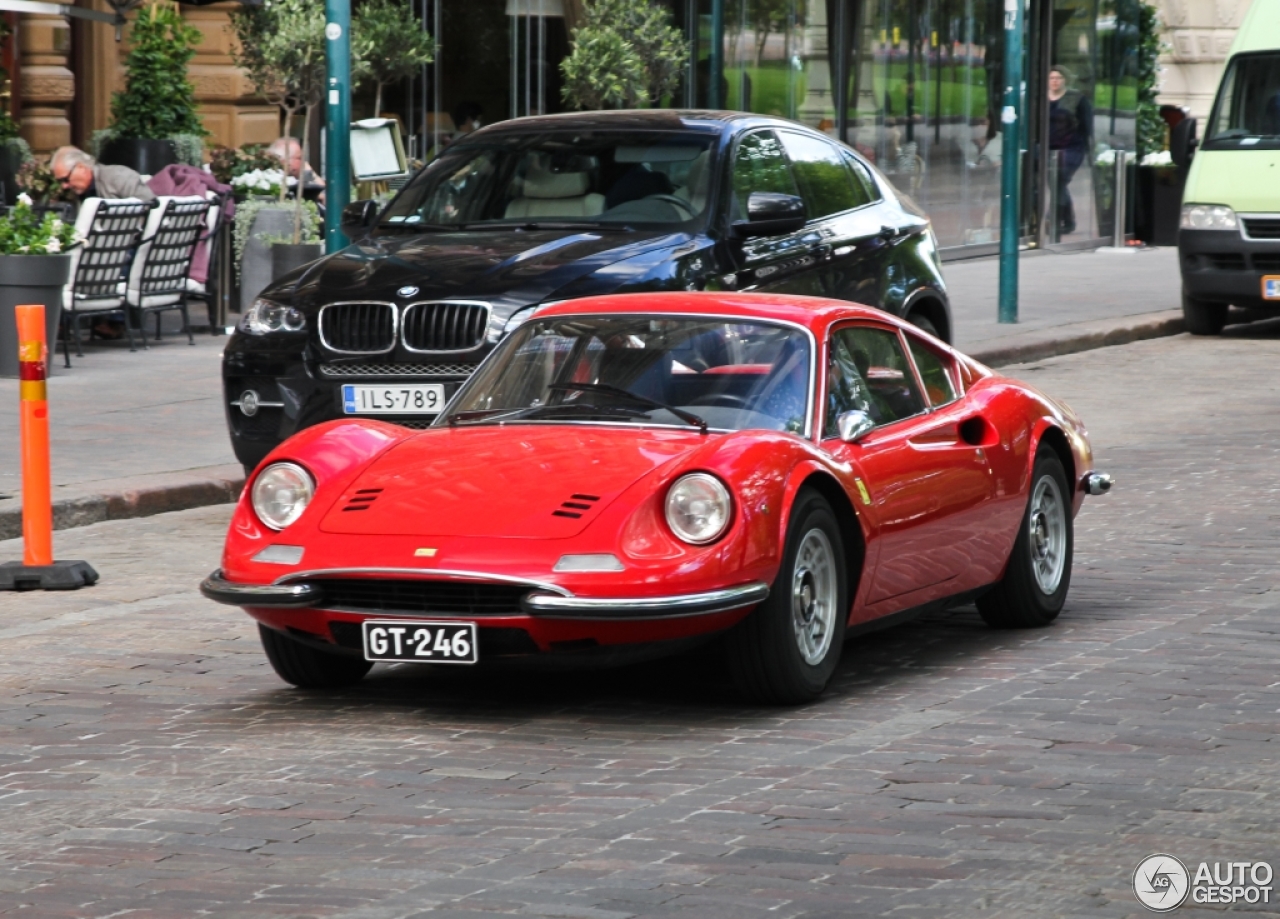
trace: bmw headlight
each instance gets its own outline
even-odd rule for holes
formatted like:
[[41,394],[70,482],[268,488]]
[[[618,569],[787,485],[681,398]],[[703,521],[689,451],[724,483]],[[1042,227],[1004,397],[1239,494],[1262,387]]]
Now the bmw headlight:
[[693,473],[678,479],[669,489],[665,504],[666,521],[677,537],[686,542],[697,545],[712,542],[724,533],[730,521],[732,510],[732,501],[727,488],[720,480],[706,473]]
[[1230,207],[1220,205],[1190,204],[1182,206],[1180,227],[1186,229],[1209,230],[1235,230],[1238,226],[1236,215]]
[[287,462],[269,464],[256,478],[252,488],[251,498],[254,510],[261,521],[272,529],[282,530],[297,520],[303,513],[313,497],[315,485],[311,475],[299,465]]
[[257,298],[245,313],[239,322],[239,330],[251,334],[264,334],[278,332],[300,332],[306,329],[306,319],[304,314],[296,308],[277,303],[267,299]]

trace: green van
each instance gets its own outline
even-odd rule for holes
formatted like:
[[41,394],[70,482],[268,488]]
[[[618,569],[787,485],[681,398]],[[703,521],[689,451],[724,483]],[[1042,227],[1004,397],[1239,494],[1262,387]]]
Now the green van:
[[1191,164],[1185,185],[1178,238],[1185,328],[1194,334],[1217,335],[1225,324],[1229,305],[1280,313],[1280,0],[1254,0],[1234,41],[1202,142],[1196,143],[1194,118],[1175,126],[1171,139],[1171,153],[1178,166]]

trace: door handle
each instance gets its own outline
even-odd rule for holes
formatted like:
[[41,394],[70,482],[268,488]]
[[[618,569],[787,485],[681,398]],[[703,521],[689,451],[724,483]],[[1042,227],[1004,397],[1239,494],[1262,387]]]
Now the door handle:
[[886,225],[882,225],[879,236],[887,241],[891,241],[895,239],[900,235],[898,229],[894,227]]

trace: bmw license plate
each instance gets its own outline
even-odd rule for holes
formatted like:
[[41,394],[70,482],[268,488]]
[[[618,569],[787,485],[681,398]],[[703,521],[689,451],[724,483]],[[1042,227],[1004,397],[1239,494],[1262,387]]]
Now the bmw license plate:
[[444,384],[414,384],[383,386],[346,384],[342,386],[343,410],[344,414],[438,414],[446,403]]
[[474,664],[478,662],[478,653],[475,622],[416,620],[365,620],[362,625],[364,658],[370,661],[402,661],[461,664]]
[[1273,275],[1262,277],[1262,295],[1264,300],[1280,300],[1280,276]]

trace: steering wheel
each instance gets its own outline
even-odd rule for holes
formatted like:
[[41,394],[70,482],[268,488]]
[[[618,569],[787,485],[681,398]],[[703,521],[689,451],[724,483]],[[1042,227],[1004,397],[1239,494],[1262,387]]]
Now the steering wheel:
[[690,406],[707,406],[712,407],[716,406],[743,409],[751,409],[751,404],[746,398],[727,393],[720,393],[701,396],[686,404]]
[[696,215],[688,202],[676,195],[667,193],[660,193],[646,196],[640,200],[647,201],[660,201],[673,206],[684,215],[681,219],[686,220],[691,218]]

